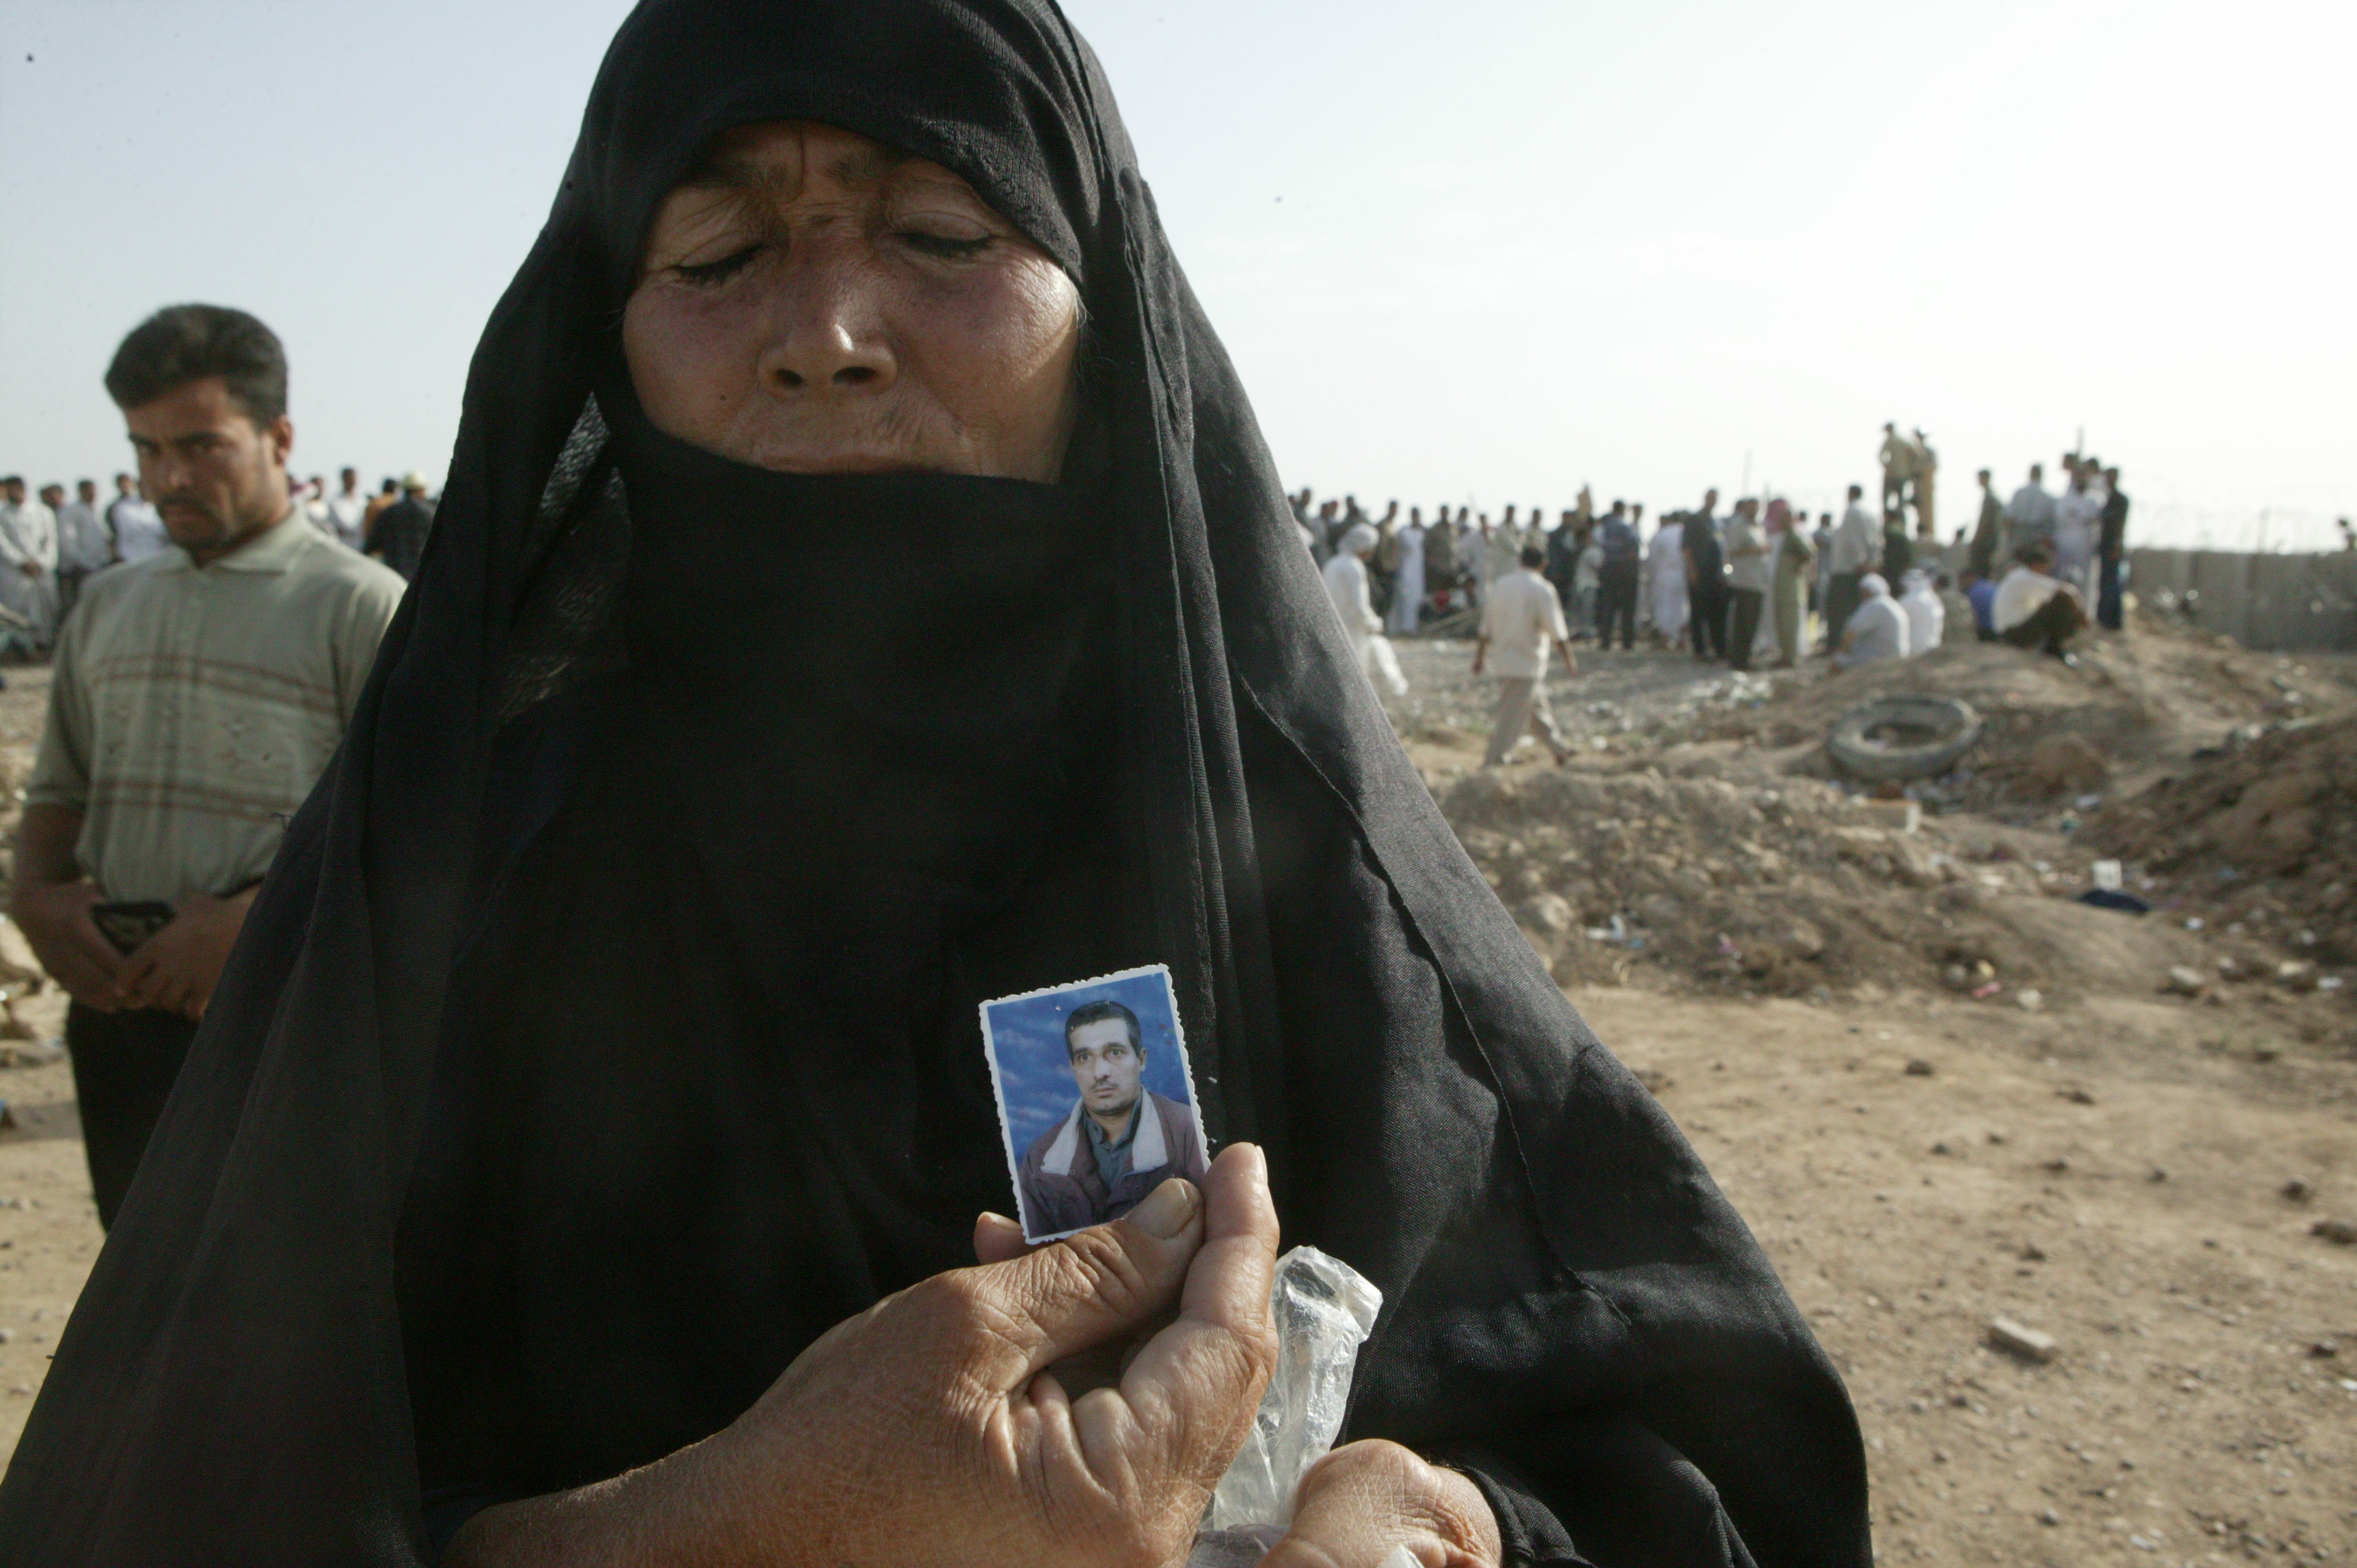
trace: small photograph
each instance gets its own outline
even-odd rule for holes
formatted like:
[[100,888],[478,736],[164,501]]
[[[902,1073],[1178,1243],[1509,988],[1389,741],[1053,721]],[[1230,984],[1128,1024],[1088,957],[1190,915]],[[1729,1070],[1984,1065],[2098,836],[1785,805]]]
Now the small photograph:
[[1025,1237],[1035,1244],[1123,1216],[1172,1176],[1201,1183],[1209,1161],[1168,970],[1157,965],[982,1004],[983,1028]]

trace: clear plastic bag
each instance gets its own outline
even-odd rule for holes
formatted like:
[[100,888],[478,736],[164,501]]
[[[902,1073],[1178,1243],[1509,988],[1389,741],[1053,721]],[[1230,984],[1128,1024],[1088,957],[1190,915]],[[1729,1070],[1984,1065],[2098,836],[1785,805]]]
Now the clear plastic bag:
[[1291,1525],[1295,1492],[1305,1473],[1330,1449],[1345,1412],[1359,1347],[1372,1330],[1381,1305],[1381,1293],[1350,1266],[1311,1247],[1297,1247],[1278,1259],[1272,1291],[1272,1311],[1278,1339],[1277,1362],[1243,1446],[1219,1484],[1200,1527],[1188,1568],[1253,1568]]

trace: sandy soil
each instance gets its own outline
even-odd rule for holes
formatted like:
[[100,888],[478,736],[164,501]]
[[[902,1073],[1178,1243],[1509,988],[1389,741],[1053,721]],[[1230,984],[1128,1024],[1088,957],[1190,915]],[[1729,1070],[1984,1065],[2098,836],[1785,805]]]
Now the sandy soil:
[[[1884,1560],[2029,1563],[2349,1561],[2357,1542],[2357,1251],[2310,1233],[2319,1218],[2357,1219],[2357,1060],[2326,1020],[2347,1000],[2226,987],[2200,1001],[2088,985],[2037,1014],[1921,991],[1857,988],[1813,1001],[1703,993],[1648,983],[1641,967],[1625,986],[1574,985],[1572,997],[1620,1054],[1646,1074],[1758,1233],[1850,1383],[1869,1443],[1878,1544]],[[98,1243],[67,1072],[51,1066],[0,1068],[0,1091],[19,1123],[0,1143],[0,1450],[9,1451]],[[1749,701],[1720,673],[1698,688],[1690,660],[1642,654],[1611,661],[1555,699],[1587,742],[1623,748],[1681,715]],[[1419,712],[1396,715],[1437,786],[1462,770],[1486,721],[1458,647],[1411,648]],[[0,757],[19,777],[38,720],[38,672],[13,671],[0,703]],[[2054,1338],[2050,1361],[2027,1362],[1987,1343],[1999,1315]],[[55,1029],[55,993],[22,1004],[38,1033]]]

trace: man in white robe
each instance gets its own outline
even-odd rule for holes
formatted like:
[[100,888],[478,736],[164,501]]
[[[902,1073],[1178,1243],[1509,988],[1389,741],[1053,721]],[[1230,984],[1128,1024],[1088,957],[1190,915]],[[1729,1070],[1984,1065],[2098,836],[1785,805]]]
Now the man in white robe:
[[1366,562],[1379,541],[1372,525],[1362,522],[1349,529],[1323,570],[1325,585],[1354,656],[1370,681],[1388,686],[1394,695],[1404,695],[1408,685],[1388,641],[1382,636],[1383,622],[1372,607],[1370,578]]
[[56,610],[55,575],[58,560],[58,523],[50,506],[28,497],[22,477],[11,476],[0,482],[0,603],[26,624],[5,628],[20,642],[37,650],[48,648],[54,631]]
[[2054,501],[2054,575],[2086,595],[2089,568],[2093,562],[2104,498],[2095,490],[2088,466],[2075,466],[2067,490]]
[[113,541],[96,507],[97,489],[94,480],[85,478],[78,482],[76,497],[56,509],[59,537],[59,564],[57,574],[59,621],[71,610],[83,580],[113,564]]
[[114,543],[115,559],[124,564],[135,564],[171,548],[170,541],[156,508],[141,495],[129,474],[117,474],[115,479],[118,494],[106,510],[107,527]]
[[1909,618],[1890,596],[1887,581],[1878,574],[1864,574],[1859,585],[1860,602],[1843,628],[1832,662],[1838,668],[1845,669],[1884,660],[1908,658],[1910,650]]
[[2028,480],[2005,505],[2003,515],[2008,530],[2008,544],[2016,558],[2034,540],[2053,541],[2056,532],[2057,505],[2055,497],[2042,486],[2042,465],[2031,465]]
[[1674,646],[1686,628],[1690,606],[1685,562],[1683,546],[1684,530],[1680,522],[1666,519],[1656,531],[1648,552],[1648,567],[1651,576],[1651,605],[1654,630],[1666,643]]

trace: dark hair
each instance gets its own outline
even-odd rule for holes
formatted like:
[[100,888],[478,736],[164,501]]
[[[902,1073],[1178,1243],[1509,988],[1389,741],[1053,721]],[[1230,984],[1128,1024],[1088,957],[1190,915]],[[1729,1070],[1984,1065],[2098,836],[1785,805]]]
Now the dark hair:
[[1126,1027],[1132,1047],[1143,1054],[1144,1048],[1140,1026],[1133,1011],[1121,1003],[1108,999],[1089,1003],[1078,1007],[1066,1018],[1065,1030],[1069,1052],[1071,1036],[1076,1029],[1085,1025],[1114,1018],[1122,1020]]
[[167,306],[135,328],[120,345],[103,380],[114,403],[125,410],[140,407],[189,382],[218,376],[241,411],[258,427],[277,421],[286,411],[287,369],[284,348],[276,335],[254,316],[232,308],[199,304]]
[[1534,568],[1543,566],[1545,561],[1545,553],[1543,549],[1534,546],[1527,546],[1520,552],[1520,562],[1523,566]]
[[2053,562],[2057,554],[2052,542],[2042,538],[2032,538],[2022,545],[2017,553],[2017,558],[2024,564],[2032,564]]
[[11,474],[5,476],[0,476],[0,486],[12,485],[22,487],[27,483],[21,475]]

